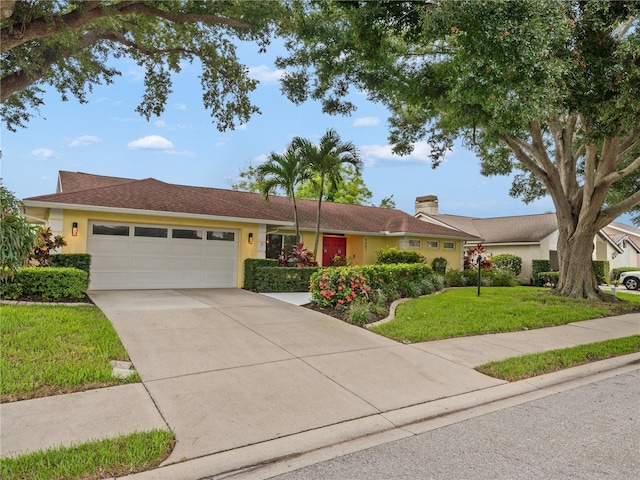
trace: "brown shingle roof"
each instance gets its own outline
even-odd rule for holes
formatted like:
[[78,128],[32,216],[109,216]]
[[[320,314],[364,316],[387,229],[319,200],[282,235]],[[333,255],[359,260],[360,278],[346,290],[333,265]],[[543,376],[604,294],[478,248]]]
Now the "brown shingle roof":
[[[221,189],[170,184],[153,179],[136,180],[113,177],[104,177],[82,173],[60,172],[61,193],[40,196],[24,199],[26,206],[35,202],[47,204],[73,205],[79,207],[96,207],[128,209],[158,212],[166,212],[259,220],[274,224],[289,225],[294,221],[291,201],[287,197],[271,196],[269,202],[265,202],[260,194]],[[426,235],[474,240],[475,237],[459,230],[424,222],[400,210],[375,207],[322,202],[321,226],[322,232],[356,232],[378,234],[403,234]],[[302,229],[315,229],[317,202],[313,200],[298,199],[299,221]]]
[[122,183],[131,182],[135,180],[118,177],[102,176],[77,172],[59,171],[59,189],[58,193],[67,193],[105,186],[116,185]]
[[490,218],[483,219],[450,215],[432,215],[431,217],[453,227],[482,238],[484,243],[504,243],[537,242],[545,238],[557,229],[557,219],[555,214],[535,214],[530,215]]

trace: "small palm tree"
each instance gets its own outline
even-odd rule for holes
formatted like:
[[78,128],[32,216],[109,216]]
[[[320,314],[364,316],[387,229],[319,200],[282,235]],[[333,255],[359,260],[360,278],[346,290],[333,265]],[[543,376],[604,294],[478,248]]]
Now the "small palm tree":
[[355,145],[350,142],[342,142],[338,133],[333,129],[329,129],[321,138],[318,145],[314,144],[308,140],[298,137],[294,138],[291,144],[304,158],[312,172],[319,177],[317,214],[315,238],[313,253],[317,255],[320,231],[321,207],[325,182],[329,182],[333,188],[337,188],[341,180],[344,169],[340,168],[343,164],[350,164],[359,172],[363,164]]
[[287,148],[283,154],[271,153],[267,161],[256,168],[256,177],[259,188],[265,200],[269,202],[269,195],[272,194],[279,188],[283,189],[292,202],[296,237],[298,243],[301,240],[299,228],[297,204],[296,199],[296,189],[299,184],[311,178],[311,173],[304,157],[300,155],[300,152],[292,142]]

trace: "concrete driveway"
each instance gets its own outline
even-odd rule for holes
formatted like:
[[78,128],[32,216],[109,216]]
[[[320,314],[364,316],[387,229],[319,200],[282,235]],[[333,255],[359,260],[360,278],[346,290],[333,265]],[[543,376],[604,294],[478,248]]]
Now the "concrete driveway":
[[176,448],[165,465],[330,426],[334,426],[446,397],[488,388],[505,383],[482,375],[471,369],[410,345],[403,345],[319,313],[272,298],[237,289],[197,289],[193,290],[95,291],[89,295],[113,323],[146,387],[162,416],[178,437]]

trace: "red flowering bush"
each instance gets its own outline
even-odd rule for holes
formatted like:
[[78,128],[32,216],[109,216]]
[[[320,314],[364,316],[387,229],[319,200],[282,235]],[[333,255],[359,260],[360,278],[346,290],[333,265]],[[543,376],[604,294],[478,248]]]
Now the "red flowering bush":
[[310,290],[311,292],[311,302],[316,305],[323,307],[331,307],[340,310],[345,310],[357,299],[363,299],[368,301],[371,288],[363,275],[356,268],[348,267],[332,267],[316,272],[311,278]]

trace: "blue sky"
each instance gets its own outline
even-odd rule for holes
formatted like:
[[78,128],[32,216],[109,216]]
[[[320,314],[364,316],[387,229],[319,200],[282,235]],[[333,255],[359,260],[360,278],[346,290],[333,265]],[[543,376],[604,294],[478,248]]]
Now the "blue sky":
[[82,105],[73,98],[63,103],[56,91],[48,91],[39,116],[31,120],[26,128],[13,133],[2,127],[1,136],[3,184],[21,198],[55,192],[58,170],[64,170],[140,179],[150,177],[173,183],[230,189],[230,184],[249,164],[258,165],[272,151],[281,152],[295,135],[316,141],[329,128],[335,128],[343,140],[353,142],[359,149],[365,163],[363,177],[376,205],[385,197],[392,195],[397,208],[413,214],[415,197],[434,194],[439,198],[440,212],[477,217],[487,217],[542,213],[554,211],[552,200],[545,198],[528,205],[508,195],[510,179],[505,177],[484,177],[480,175],[478,161],[472,153],[457,145],[443,164],[435,170],[431,168],[426,144],[419,144],[410,157],[393,156],[387,141],[387,112],[382,106],[369,102],[364,94],[354,92],[352,99],[359,108],[351,117],[323,115],[319,102],[309,102],[301,106],[294,105],[281,94],[278,82],[279,74],[273,64],[279,46],[272,47],[267,54],[258,54],[255,45],[243,45],[239,50],[242,60],[260,84],[251,97],[262,113],[234,131],[218,132],[202,104],[198,65],[185,64],[181,73],[174,76],[173,92],[162,116],[148,121],[134,112],[143,94],[143,71],[133,62],[124,59],[113,64],[123,73],[112,85],[96,87],[88,97],[89,103]]

